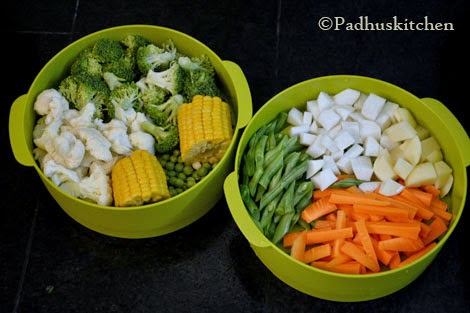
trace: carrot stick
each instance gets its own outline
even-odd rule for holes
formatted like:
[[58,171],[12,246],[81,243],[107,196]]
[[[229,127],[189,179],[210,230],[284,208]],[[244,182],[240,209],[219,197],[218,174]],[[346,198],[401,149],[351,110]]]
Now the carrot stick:
[[374,239],[376,238],[371,237],[371,239],[377,258],[381,263],[385,265],[389,265],[390,262],[395,253],[395,252],[390,251],[381,249],[378,246],[378,240]]
[[355,223],[357,231],[357,235],[359,238],[363,248],[366,254],[375,264],[375,268],[379,269],[380,268],[373,244],[367,228],[365,220],[361,219]]
[[310,263],[328,256],[331,254],[331,245],[327,243],[326,244],[318,245],[306,250],[304,254],[304,262],[306,263]]
[[292,245],[290,255],[294,258],[302,262],[304,262],[305,257],[306,245],[306,231],[302,231],[300,235],[294,240]]
[[353,232],[352,227],[347,227],[347,228],[327,230],[319,230],[313,231],[311,230],[307,232],[307,245],[322,243],[327,243],[334,240],[341,238],[353,238]]
[[[337,210],[336,215],[337,213],[336,225],[336,229],[341,229],[346,227],[346,214],[344,210]],[[335,240],[334,239],[333,246],[332,256],[337,256],[341,254],[340,249],[341,246],[344,242],[344,238],[339,238]]]
[[414,261],[420,258],[426,254],[433,248],[438,244],[436,242],[432,242],[430,243],[420,250],[409,256],[404,260],[400,262],[397,266],[397,268],[402,267],[413,262]]
[[433,205],[430,210],[437,216],[441,218],[448,223],[452,218],[452,214],[444,210],[435,208]]
[[360,204],[378,206],[387,206],[391,205],[389,201],[379,200],[363,196],[363,193],[360,194],[352,192],[342,192],[338,191],[336,192],[332,192],[329,199],[329,202],[337,204]]
[[361,264],[357,262],[353,261],[345,263],[334,265],[336,266],[327,266],[327,262],[325,261],[315,261],[311,263],[312,266],[325,270],[339,273],[350,274],[360,274],[361,270]]
[[413,239],[402,237],[396,237],[394,238],[389,239],[385,240],[382,240],[378,242],[378,246],[380,249],[387,250],[397,251],[402,252],[417,251],[423,248],[424,244],[422,240],[420,239]]
[[336,222],[331,220],[316,220],[314,223],[314,228],[318,229],[330,227],[328,228],[334,228],[336,226]]
[[423,205],[427,207],[429,207],[434,196],[430,193],[425,192],[417,188],[405,188],[400,194],[400,195],[409,200],[419,205]]
[[335,204],[329,202],[327,198],[321,198],[313,202],[305,208],[304,209],[301,214],[302,219],[309,223],[323,216],[336,210],[337,208]]
[[384,206],[380,206],[369,204],[362,204],[354,203],[353,208],[354,212],[361,214],[365,214],[382,215],[386,218],[393,218],[396,220],[401,220],[405,221],[408,220],[409,214],[408,209],[398,208],[400,207]]
[[317,189],[316,188],[313,192],[313,199],[314,201],[319,199],[322,198],[329,197],[333,190],[333,189],[330,188],[329,190],[328,188],[323,190]]
[[416,202],[414,202],[404,197],[399,194],[391,197],[395,199],[402,202],[404,205],[412,208],[416,211],[416,215],[417,214],[425,219],[429,219],[432,218],[433,214],[429,209],[420,203]]
[[433,185],[425,185],[421,187],[421,189],[428,193],[432,194],[434,197],[438,197],[440,194],[440,190]]
[[333,257],[326,265],[328,267],[333,267],[337,265],[345,263],[350,261],[353,260],[351,257],[341,253],[337,256]]
[[347,240],[341,248],[341,251],[369,269],[374,272],[379,272],[380,268],[372,259],[368,257],[364,251],[361,248],[354,244],[348,241]]
[[408,238],[413,239],[418,239],[421,228],[420,224],[417,222],[366,222],[366,225],[369,233],[380,234],[385,234],[395,236]]
[[423,241],[425,245],[426,245],[437,239],[440,236],[446,232],[448,228],[445,222],[440,218],[436,218],[429,224],[430,230],[426,237],[424,237]]
[[445,211],[447,211],[448,207],[448,204],[445,202],[437,198],[433,198],[433,199],[430,206],[432,208],[439,209]]
[[395,252],[394,250],[393,255],[388,265],[390,269],[394,269],[398,268],[400,263],[401,263],[401,259],[400,255],[396,250]]

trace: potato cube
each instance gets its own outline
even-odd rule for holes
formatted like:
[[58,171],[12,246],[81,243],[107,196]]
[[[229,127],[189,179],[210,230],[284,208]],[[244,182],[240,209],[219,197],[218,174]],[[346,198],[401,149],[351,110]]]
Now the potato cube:
[[413,165],[401,157],[397,159],[393,167],[393,169],[398,176],[403,179],[406,179],[414,167]]
[[385,129],[383,133],[388,136],[391,140],[397,142],[406,140],[411,138],[417,134],[416,131],[409,122],[405,121],[401,121],[401,122],[396,123]]
[[417,187],[426,185],[430,184],[434,184],[437,178],[437,175],[433,165],[431,162],[423,162],[416,165],[407,177],[405,181],[405,185],[409,187]]

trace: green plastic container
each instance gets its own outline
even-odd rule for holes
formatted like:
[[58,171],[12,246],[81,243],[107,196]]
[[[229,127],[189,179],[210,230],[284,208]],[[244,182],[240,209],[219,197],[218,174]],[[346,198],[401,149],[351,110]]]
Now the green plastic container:
[[[342,302],[353,302],[371,300],[386,296],[405,287],[418,277],[434,259],[454,230],[462,214],[464,207],[467,189],[467,179],[466,168],[470,163],[470,142],[467,133],[452,113],[440,102],[431,98],[420,99],[399,87],[383,81],[366,77],[346,75],[338,75],[316,78],[299,83],[281,92],[268,101],[254,116],[241,136],[235,159],[235,170],[225,179],[224,190],[230,211],[237,225],[262,263],[276,276],[286,284],[306,294],[323,299]],[[311,267],[292,258],[268,240],[252,221],[241,197],[238,184],[240,163],[249,139],[258,128],[270,121],[281,111],[286,111],[292,107],[304,107],[307,100],[316,99],[320,91],[334,94],[346,88],[352,88],[367,93],[374,93],[397,103],[411,111],[419,123],[431,131],[440,144],[445,158],[454,170],[454,184],[448,199],[453,218],[448,231],[434,248],[426,255],[413,263],[399,269],[367,275],[351,275],[334,273]]]
[[[212,50],[198,40],[176,30],[152,25],[126,25],[101,30],[83,37],[64,48],[47,63],[34,80],[27,94],[18,97],[13,103],[10,111],[9,124],[10,143],[16,160],[22,165],[33,167],[37,172],[49,192],[65,212],[75,220],[90,229],[106,235],[125,238],[142,238],[160,236],[180,229],[194,222],[208,212],[223,196],[223,180],[233,169],[234,154],[241,130],[252,116],[252,106],[250,90],[245,76],[240,67],[233,62],[220,59]],[[32,131],[37,118],[33,109],[34,102],[38,94],[45,89],[53,87],[64,77],[73,59],[86,47],[91,46],[98,38],[109,38],[120,40],[129,34],[139,34],[156,43],[162,43],[170,37],[181,52],[190,56],[204,53],[208,55],[212,62],[233,108],[236,121],[233,139],[225,155],[211,172],[192,188],[170,199],[158,203],[135,207],[123,208],[96,205],[73,197],[64,192],[54,185],[42,172],[35,161],[32,152],[33,146]]]

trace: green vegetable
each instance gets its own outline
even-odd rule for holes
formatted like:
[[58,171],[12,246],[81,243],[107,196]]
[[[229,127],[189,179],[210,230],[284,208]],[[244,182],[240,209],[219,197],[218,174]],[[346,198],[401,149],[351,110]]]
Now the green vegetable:
[[146,132],[151,134],[156,140],[155,148],[158,153],[167,153],[172,151],[177,148],[179,142],[178,131],[177,126],[173,125],[169,125],[166,127],[159,126],[154,124],[149,121],[145,121],[141,123],[142,129]]
[[185,80],[185,75],[184,71],[178,64],[178,62],[172,62],[169,68],[165,70],[159,71],[149,70],[146,77],[146,82],[160,87],[169,91],[173,95],[180,94],[183,89],[184,84]]
[[291,227],[292,220],[294,217],[295,212],[289,212],[291,213],[283,214],[281,218],[275,229],[275,231],[273,235],[271,241],[275,244],[279,243],[281,241],[285,234],[287,234]]
[[121,84],[115,88],[111,91],[109,99],[113,105],[118,105],[122,108],[126,110],[133,107],[136,111],[140,111],[142,107],[142,101],[139,89],[135,82],[127,82],[122,84]]
[[171,40],[163,47],[159,47],[152,43],[142,46],[137,49],[136,58],[137,66],[140,72],[145,75],[151,70],[161,70],[168,69],[170,63],[175,60],[176,54],[176,48]]

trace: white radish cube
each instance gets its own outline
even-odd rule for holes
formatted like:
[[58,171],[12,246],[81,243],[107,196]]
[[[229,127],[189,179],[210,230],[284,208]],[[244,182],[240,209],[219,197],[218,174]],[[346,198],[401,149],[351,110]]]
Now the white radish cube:
[[365,120],[366,120],[365,117],[358,112],[356,111],[352,112],[351,112],[349,116],[350,120],[357,122],[361,122]]
[[313,134],[317,134],[319,130],[318,126],[315,120],[313,120],[310,126],[309,132]]
[[337,166],[340,170],[341,171],[346,174],[352,174],[353,172],[352,166],[351,163],[351,158],[347,157],[348,156],[343,155],[340,159],[336,161],[336,164]]
[[354,102],[353,106],[355,109],[360,111],[362,108],[364,103],[368,96],[367,94],[361,92],[360,96],[359,97],[355,103]]
[[375,121],[380,127],[383,130],[389,127],[392,123],[392,119],[387,113],[383,112],[381,112]]
[[292,125],[302,125],[303,119],[303,112],[296,108],[291,108],[288,113],[287,120],[288,123]]
[[310,129],[310,125],[304,124],[300,124],[302,125],[298,125],[290,127],[288,132],[291,137],[293,136],[297,136],[303,133],[308,133]]
[[387,100],[384,98],[377,95],[373,93],[370,93],[366,100],[365,100],[361,110],[361,114],[365,117],[370,120],[375,120],[383,108],[385,103]]
[[370,182],[364,182],[358,185],[358,187],[361,191],[366,192],[373,192],[377,190],[380,187],[381,183],[382,182],[372,181]]
[[382,134],[382,135],[379,141],[381,147],[387,150],[391,151],[400,145],[399,144],[399,143],[395,141],[392,141],[386,134]]
[[351,164],[353,171],[353,172],[357,179],[362,180],[369,181],[373,175],[373,171],[372,162],[370,158],[366,156],[360,156],[355,158],[351,159]]
[[383,108],[381,113],[387,114],[390,118],[392,123],[394,123],[396,122],[395,113],[399,106],[398,104],[390,101],[386,101]]
[[337,181],[337,177],[336,176],[331,169],[322,169],[321,171],[314,175],[311,179],[312,182],[315,188],[322,190],[324,190],[330,186]]
[[401,178],[405,180],[408,176],[409,174],[412,170],[414,166],[403,158],[398,158],[395,163],[393,167],[394,172]]
[[314,160],[308,160],[307,166],[306,177],[308,179],[309,179],[318,172],[322,169],[324,163],[323,159],[318,159]]
[[321,91],[318,96],[317,100],[319,107],[320,111],[322,111],[334,105],[334,101],[333,99],[328,93]]
[[329,136],[325,134],[326,135],[321,135],[320,139],[322,144],[329,152],[334,153],[338,151],[339,149],[334,140]]
[[334,138],[341,132],[342,128],[341,124],[340,123],[338,124],[329,130],[328,130],[326,134],[332,138]]
[[443,160],[443,155],[441,150],[439,149],[440,150],[435,150],[426,156],[424,157],[423,161],[427,161],[433,163]]
[[387,179],[380,184],[378,191],[381,194],[385,196],[393,196],[401,193],[404,189],[406,187],[392,179]]
[[342,150],[344,150],[349,147],[355,143],[355,138],[348,132],[349,131],[341,130],[339,134],[334,138],[334,141],[339,149]]
[[361,145],[357,144],[353,144],[343,155],[349,158],[354,158],[359,156],[363,153],[364,149]]
[[382,136],[382,131],[380,127],[375,121],[369,120],[363,120],[360,124],[360,136],[363,141],[364,139],[368,137],[372,137],[378,140],[380,140],[381,134]]
[[320,113],[320,109],[317,100],[308,100],[306,103],[306,110],[309,112],[311,112],[314,118],[318,118],[318,116]]
[[313,144],[317,138],[317,135],[306,132],[299,134],[299,143],[306,146],[309,146]]
[[313,113],[312,113],[308,111],[304,111],[303,114],[302,124],[311,125],[311,124],[313,120]]
[[346,105],[351,106],[357,101],[361,94],[359,91],[349,88],[347,88],[333,96],[334,102],[339,105]]
[[343,158],[344,152],[345,151],[341,150],[336,151],[338,152],[332,153],[329,155],[336,161],[340,159],[342,156]]
[[376,138],[372,137],[369,136],[364,139],[363,148],[364,146],[364,155],[367,156],[372,157],[376,157],[379,155],[380,151],[380,145]]
[[396,142],[405,140],[411,138],[417,134],[416,131],[410,123],[404,120],[405,121],[398,122],[385,129],[383,133],[388,136],[391,140]]
[[352,106],[342,105],[336,105],[334,108],[335,112],[339,114],[342,120],[345,121],[349,116],[353,111],[354,113],[354,109]]
[[339,175],[340,173],[340,171],[335,161],[332,157],[328,155],[324,155],[323,158],[324,163],[323,164],[323,170],[326,169],[331,169],[335,175]]
[[359,122],[351,121],[342,121],[341,124],[342,129],[346,131],[354,138],[356,144],[361,142],[360,133],[360,126]]
[[317,121],[321,126],[327,130],[331,129],[332,128],[336,125],[337,125],[341,118],[334,110],[335,109],[326,109],[322,111],[321,112],[317,119]]
[[321,156],[326,152],[326,148],[322,145],[321,140],[318,138],[317,138],[314,143],[307,148],[306,153],[315,159]]

